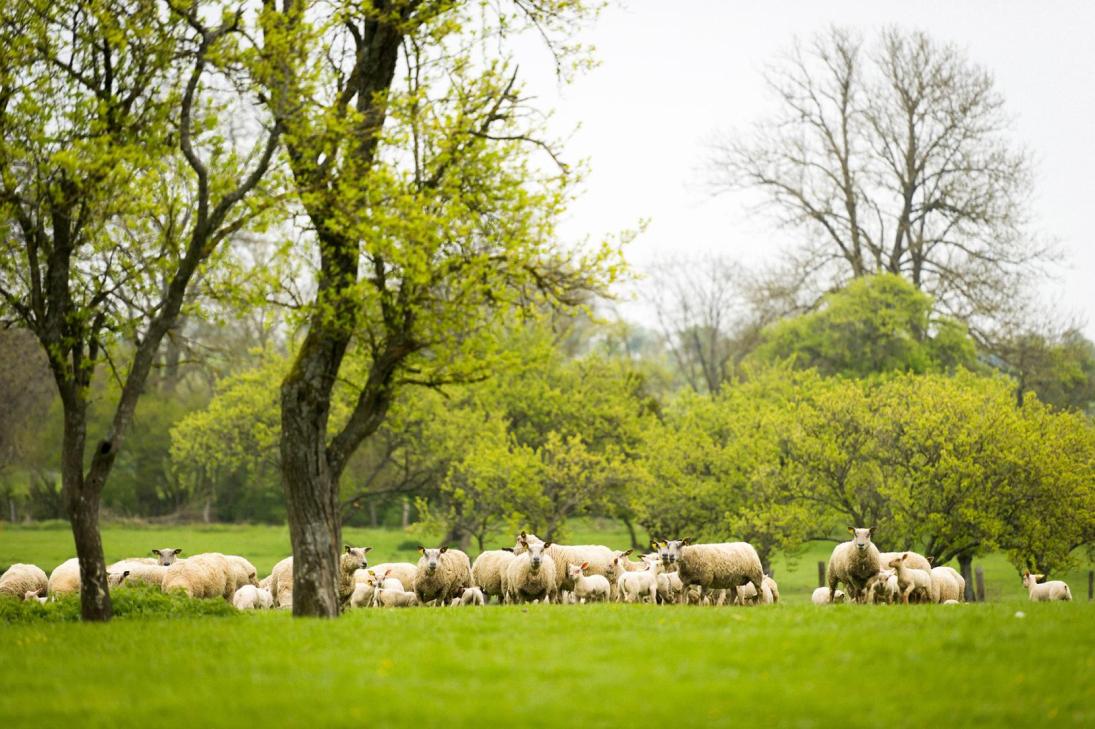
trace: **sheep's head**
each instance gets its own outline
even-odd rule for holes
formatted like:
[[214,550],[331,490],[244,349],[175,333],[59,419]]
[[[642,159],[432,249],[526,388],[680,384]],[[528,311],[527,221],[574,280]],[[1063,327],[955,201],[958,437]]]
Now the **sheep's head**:
[[267,609],[273,607],[273,597],[271,591],[267,588],[258,588],[257,591],[258,599],[257,601],[260,606]]
[[373,548],[369,547],[356,548],[346,544],[345,553],[342,558],[342,564],[344,569],[349,572],[356,569],[363,569],[367,567],[367,553]]
[[441,555],[447,552],[448,548],[447,546],[439,548],[431,549],[426,548],[420,545],[418,549],[421,555],[419,566],[425,566],[428,573],[432,574],[436,571],[441,559]]
[[858,551],[862,553],[867,551],[871,543],[874,527],[864,528],[860,528],[849,526],[848,530],[852,537],[852,541],[855,545]]
[[617,577],[627,571],[626,565],[628,561],[628,556],[634,551],[630,549],[625,551],[617,551],[614,555],[611,566],[613,577]]
[[658,543],[658,555],[664,565],[668,566],[676,563],[680,560],[682,547],[689,545],[692,541],[691,537],[679,540],[663,540]]
[[33,600],[41,603],[45,603],[47,598],[39,595],[39,591],[31,590],[26,592],[23,599],[28,602]]
[[658,572],[661,565],[661,561],[660,554],[654,553],[643,555],[640,558],[645,566],[646,570],[651,571]]
[[129,569],[121,572],[112,572],[108,573],[108,586],[113,587],[121,585],[130,573]]
[[527,546],[527,550],[529,555],[532,573],[538,573],[543,561],[545,550],[552,544],[549,542],[532,542],[530,541]]
[[158,563],[162,566],[168,566],[174,563],[183,550],[180,548],[165,548],[161,549],[152,549],[151,553],[157,557]]
[[568,577],[575,579],[584,575],[584,570],[588,568],[588,562],[584,562],[580,565],[574,564],[568,564]]
[[514,548],[511,551],[515,554],[520,554],[528,551],[529,545],[536,543],[542,543],[542,540],[533,534],[529,534],[523,531],[516,536]]
[[842,603],[845,601],[846,597],[845,593],[840,590],[836,590],[833,595],[833,603]]
[[1045,577],[1044,575],[1031,573],[1025,570],[1023,575],[1023,579],[1022,583],[1024,587],[1029,587],[1042,581]]

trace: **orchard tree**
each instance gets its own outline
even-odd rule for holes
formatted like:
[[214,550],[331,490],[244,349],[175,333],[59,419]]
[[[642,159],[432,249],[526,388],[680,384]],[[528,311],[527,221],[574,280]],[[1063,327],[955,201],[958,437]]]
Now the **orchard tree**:
[[[210,92],[217,82],[232,77],[247,57],[241,53],[240,16],[196,3],[169,9],[154,3],[119,0],[68,1],[16,0],[0,9],[0,220],[4,242],[0,254],[0,296],[4,318],[32,331],[47,355],[64,413],[61,465],[65,510],[71,522],[81,574],[81,611],[85,620],[108,620],[112,613],[98,523],[101,493],[125,438],[163,338],[176,324],[193,278],[225,241],[253,220],[262,206],[242,203],[255,192],[269,167],[277,144],[278,131],[258,134],[250,151],[229,145],[217,130],[217,113],[222,105]],[[106,360],[122,382],[108,430],[99,434],[88,434],[89,391],[95,372]],[[163,205],[165,197],[176,201],[174,209]]]

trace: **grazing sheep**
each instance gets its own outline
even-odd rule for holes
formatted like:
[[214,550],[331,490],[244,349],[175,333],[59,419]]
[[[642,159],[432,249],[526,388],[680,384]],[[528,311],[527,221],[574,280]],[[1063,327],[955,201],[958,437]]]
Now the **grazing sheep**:
[[738,588],[737,605],[777,604],[779,600],[779,596],[778,585],[774,579],[766,574],[763,579],[761,598],[758,602],[756,590],[751,583],[745,584]]
[[202,553],[183,560],[177,560],[166,569],[162,584],[162,591],[166,593],[176,590],[182,590],[188,597],[202,599],[218,597],[230,600],[235,591],[235,585],[231,578],[232,568],[228,559],[221,553]]
[[472,581],[482,589],[485,599],[489,600],[491,596],[498,596],[500,603],[504,597],[503,580],[506,569],[515,557],[513,550],[508,549],[490,550],[484,551],[477,557],[472,566]]
[[684,588],[679,576],[676,572],[660,572],[657,576],[657,598],[659,603],[666,604],[670,604],[678,602]]
[[459,596],[453,599],[452,605],[457,606],[482,606],[486,604],[486,597],[481,587],[474,586],[465,588]]
[[[546,552],[554,563],[557,584],[555,594],[560,595],[565,591],[573,591],[573,585],[567,573],[567,564],[580,564],[584,562],[590,564],[585,573],[602,575],[608,578],[608,571],[613,559],[613,550],[601,545],[563,545],[551,543]],[[531,544],[544,542],[535,535],[521,532],[516,539],[513,551],[516,556],[525,552]]]
[[617,601],[631,603],[636,601],[641,602],[646,600],[655,605],[657,601],[657,579],[661,566],[660,562],[656,556],[646,555],[643,559],[646,568],[642,571],[624,572],[617,579]]
[[163,578],[168,568],[161,565],[153,560],[150,562],[141,557],[138,561],[131,558],[108,565],[108,572],[119,571],[125,571],[129,573],[125,580],[125,584],[148,584],[162,587]]
[[247,584],[238,588],[234,594],[232,600],[234,606],[239,610],[258,609],[269,609],[273,608],[273,597],[269,589]]
[[1033,574],[1028,571],[1023,572],[1023,584],[1028,590],[1030,601],[1071,601],[1072,597],[1069,586],[1065,582],[1057,580],[1039,583],[1037,579],[1045,577],[1040,574]]
[[169,566],[175,562],[183,550],[180,548],[164,548],[162,549],[152,549],[151,553],[157,556],[153,562],[165,567]]
[[274,597],[275,607],[284,608],[292,608],[293,574],[293,557],[291,556],[283,559],[276,564],[267,580],[269,589]]
[[886,568],[880,571],[868,584],[865,589],[868,602],[876,604],[891,604],[895,602],[899,594],[898,581],[894,570]]
[[17,563],[10,566],[0,577],[0,597],[11,597],[23,601],[27,592],[34,592],[39,595],[45,594],[48,587],[48,579],[44,571],[35,565]]
[[894,559],[898,559],[905,554],[909,555],[905,565],[914,569],[920,569],[929,573],[932,569],[932,559],[913,551],[906,550],[897,552],[881,552],[879,556],[881,565],[886,565]]
[[37,591],[31,590],[25,593],[23,598],[24,602],[35,601],[41,604],[45,604],[49,598],[45,596],[40,596]]
[[419,601],[415,592],[411,592],[381,588],[376,590],[376,594],[373,604],[377,607],[393,607],[397,608],[406,607],[412,607],[418,605]]
[[956,570],[948,566],[934,567],[930,572],[932,584],[932,600],[936,603],[944,603],[951,600],[958,601],[962,599],[965,587],[965,581]]
[[835,591],[838,583],[843,583],[849,598],[856,602],[864,602],[865,587],[879,571],[882,566],[879,552],[871,540],[875,527],[865,528],[848,527],[849,532],[854,537],[850,540],[839,544],[834,548],[828,564],[828,583],[831,599]]
[[583,604],[588,601],[608,602],[610,594],[610,588],[608,580],[602,575],[585,575],[583,571],[589,567],[587,562],[580,565],[568,565],[569,577],[574,587],[572,594],[579,604]]
[[[663,565],[667,570],[676,565],[683,586],[699,585],[704,591],[730,589],[731,599],[736,598],[738,586],[751,582],[758,593],[762,591],[763,571],[759,557],[753,547],[745,542],[703,544],[691,545],[691,539],[659,541],[659,555]],[[682,591],[680,601],[685,602],[685,593]]]
[[271,585],[273,581],[273,574],[271,574],[259,581],[258,587],[266,589],[271,589]]
[[463,588],[471,586],[472,582],[470,560],[464,552],[446,547],[431,549],[419,546],[420,557],[417,566],[414,584],[414,591],[420,604],[434,603],[438,606],[445,605],[462,592]]
[[814,590],[811,597],[811,601],[816,605],[839,604],[845,602],[846,596],[844,592],[838,589],[831,593],[828,587],[823,586]]
[[547,555],[547,551],[551,546],[550,542],[530,542],[523,553],[517,555],[507,568],[503,585],[505,592],[504,601],[508,603],[543,602],[554,601],[557,597],[559,581],[555,575],[555,561]]
[[74,557],[58,565],[51,573],[48,580],[48,592],[50,596],[79,593],[81,585],[81,579],[78,558]]
[[933,593],[932,578],[931,573],[920,569],[915,569],[908,567],[908,555],[904,554],[899,558],[892,559],[887,566],[895,570],[898,583],[899,594],[903,604],[909,604],[911,598],[916,596],[921,603],[930,601]]
[[[369,567],[376,575],[385,576],[399,581],[404,591],[414,591],[414,581],[417,568],[415,564],[407,562],[394,562],[392,563],[382,563]],[[364,570],[357,570],[354,574],[354,583],[360,583],[364,578]]]
[[230,565],[230,578],[233,584],[233,594],[245,585],[258,586],[257,571],[254,565],[246,559],[240,556],[232,555],[225,555]]

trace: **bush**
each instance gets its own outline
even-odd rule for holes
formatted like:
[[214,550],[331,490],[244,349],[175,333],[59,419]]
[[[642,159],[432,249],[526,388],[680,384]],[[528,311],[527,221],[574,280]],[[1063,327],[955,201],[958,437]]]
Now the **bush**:
[[[160,618],[171,619],[197,617],[218,617],[235,616],[240,613],[228,602],[218,599],[197,600],[188,598],[181,594],[165,594],[158,587],[145,585],[120,587],[112,592],[115,619],[139,619]],[[0,599],[0,623],[45,622],[63,622],[80,621],[80,601],[78,595],[67,595],[43,604],[33,601],[26,602],[10,599]]]

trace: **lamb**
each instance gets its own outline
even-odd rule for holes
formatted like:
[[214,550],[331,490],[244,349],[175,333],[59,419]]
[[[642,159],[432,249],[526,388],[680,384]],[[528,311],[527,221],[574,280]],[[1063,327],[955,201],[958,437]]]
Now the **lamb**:
[[609,598],[610,588],[608,580],[602,575],[597,574],[586,576],[583,571],[589,567],[587,562],[580,565],[568,565],[569,577],[574,586],[573,594],[575,599],[582,604],[588,601],[594,601],[607,602]]
[[508,603],[519,603],[540,601],[545,602],[553,601],[557,598],[560,581],[556,576],[554,560],[548,556],[547,551],[552,546],[550,542],[533,542],[528,543],[525,551],[514,558],[507,567],[503,584],[505,595],[504,601]]
[[39,595],[44,594],[48,587],[48,579],[44,571],[35,565],[17,563],[10,566],[0,577],[0,597],[10,597],[23,600],[27,592],[34,592]]
[[[613,550],[601,545],[563,545],[551,543],[547,550],[548,555],[554,563],[555,575],[557,582],[555,593],[559,596],[563,591],[573,591],[573,584],[567,573],[567,565],[586,562],[590,565],[585,573],[602,575],[608,578],[608,571],[613,559]],[[517,537],[513,551],[516,556],[526,551],[531,543],[544,543],[535,535],[522,532]]]
[[631,603],[636,601],[641,602],[647,599],[654,605],[657,601],[657,576],[661,567],[659,560],[654,556],[644,556],[645,570],[633,572],[623,572],[617,579],[617,601]]
[[839,589],[831,593],[828,587],[824,586],[816,589],[812,592],[811,600],[815,605],[838,604],[843,603],[846,598],[845,593]]
[[766,605],[779,603],[779,596],[778,585],[774,579],[766,574],[763,579],[761,598],[758,602],[756,590],[750,582],[738,588],[737,604],[742,605],[746,605],[765,604]]
[[375,574],[398,580],[404,591],[414,591],[414,580],[417,569],[415,564],[407,562],[395,562],[393,563],[381,563],[370,567],[366,570],[359,570],[354,573],[354,580],[356,584],[363,580],[365,571],[372,570]]
[[275,606],[281,608],[292,608],[293,574],[293,557],[289,556],[275,564],[269,577],[268,586],[274,598]]
[[879,551],[871,541],[875,527],[859,528],[849,526],[848,531],[854,536],[851,540],[839,544],[834,548],[828,564],[828,582],[831,602],[838,583],[843,583],[849,598],[856,602],[865,602],[865,587],[879,571],[882,565]]
[[486,550],[478,556],[472,566],[472,581],[482,589],[485,599],[489,600],[491,596],[497,596],[500,602],[504,596],[502,584],[505,571],[515,557],[512,549]]
[[1023,574],[1023,584],[1028,590],[1029,598],[1032,602],[1039,601],[1071,601],[1072,597],[1069,586],[1065,582],[1057,580],[1039,583],[1037,579],[1045,577],[1040,574],[1032,574],[1026,569]]
[[121,570],[107,571],[107,581],[108,587],[117,587],[122,585],[130,574],[129,569],[123,569]]
[[[355,571],[367,567],[367,553],[373,548],[369,547],[356,548],[346,544],[345,551],[339,558],[338,593],[340,605],[347,605],[355,588]],[[293,572],[293,557],[291,556],[282,560],[275,565],[268,579],[269,588],[274,596],[276,606],[282,608],[292,608]]]
[[151,551],[156,557],[153,563],[166,567],[174,563],[183,550],[180,548],[163,548],[161,549],[152,549]]
[[439,606],[445,605],[462,592],[463,588],[472,586],[471,565],[468,556],[462,551],[445,547],[437,549],[428,549],[420,545],[418,549],[421,555],[417,565],[414,583],[414,590],[419,603],[426,604],[432,602]]
[[163,578],[168,568],[154,562],[150,563],[142,558],[140,560],[128,559],[116,562],[108,566],[108,572],[120,571],[129,572],[125,582],[129,584],[137,583],[154,585],[158,587],[162,587]]
[[415,592],[411,592],[380,588],[376,590],[376,596],[373,603],[377,607],[412,607],[418,605],[419,601]]
[[671,604],[679,601],[683,588],[679,575],[675,572],[660,572],[657,576],[657,597],[659,602],[664,604],[667,603]]
[[25,593],[23,600],[26,602],[32,601],[36,601],[41,604],[45,604],[49,598],[45,596],[40,596],[37,591],[31,590]]
[[880,553],[880,564],[885,565],[894,559],[898,559],[904,554],[909,554],[908,558],[906,562],[907,566],[914,569],[920,569],[929,573],[932,569],[932,559],[924,556],[916,552],[907,550],[896,552],[884,552]]
[[177,590],[183,591],[188,597],[202,599],[220,597],[230,601],[236,589],[231,576],[232,568],[228,559],[221,553],[202,553],[184,560],[175,561],[167,569],[164,576],[161,590],[166,593]]
[[910,598],[916,596],[925,602],[931,600],[933,590],[931,573],[920,569],[915,569],[908,567],[908,554],[904,554],[899,558],[893,559],[888,563],[889,567],[895,569],[899,592],[903,604],[909,604]]
[[81,579],[78,558],[74,557],[58,565],[51,573],[48,580],[48,592],[50,596],[79,593],[81,585]]
[[481,587],[474,586],[465,588],[461,595],[453,599],[452,605],[457,606],[482,606],[486,604],[486,597]]
[[876,604],[891,604],[896,601],[899,594],[898,580],[893,569],[885,568],[880,571],[865,588],[867,601]]
[[232,555],[226,555],[230,568],[229,576],[233,584],[233,593],[245,585],[258,586],[257,571],[254,565],[246,559],[240,556]]
[[951,600],[958,601],[962,599],[965,587],[965,581],[957,571],[947,566],[940,566],[930,570],[933,591],[932,600],[936,603],[944,603]]
[[246,584],[237,589],[232,598],[233,605],[239,610],[258,609],[269,609],[273,607],[273,597],[269,589],[258,587],[254,585]]
[[[726,589],[731,590],[731,598],[736,598],[738,586],[751,582],[758,593],[762,592],[763,572],[759,557],[755,549],[747,542],[718,543],[690,545],[691,539],[660,541],[659,553],[662,563],[666,569],[675,564],[684,588],[694,584],[701,586],[704,591]],[[680,601],[685,602],[685,592],[682,591]]]
[[355,571],[355,578],[359,575],[364,575],[364,578],[356,583],[349,602],[350,606],[354,608],[373,606],[375,604],[376,590],[381,588],[399,591],[403,591],[403,586],[400,580],[391,576],[391,569],[386,569],[384,573],[379,573],[377,568]]

